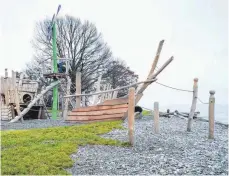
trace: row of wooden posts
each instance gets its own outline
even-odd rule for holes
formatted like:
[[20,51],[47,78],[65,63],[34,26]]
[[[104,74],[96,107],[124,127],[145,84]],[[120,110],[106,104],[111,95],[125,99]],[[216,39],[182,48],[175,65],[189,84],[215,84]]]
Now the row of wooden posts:
[[[134,145],[134,134],[135,114],[135,110],[134,112],[135,106],[135,87],[134,89],[133,87],[129,89],[128,104],[128,131],[129,141],[131,145]],[[215,96],[214,98],[215,91],[211,90],[210,92],[209,103],[209,134],[208,138],[210,139],[214,139],[214,135],[215,115]],[[196,78],[194,79],[193,94],[193,99],[191,109],[189,114],[187,131],[191,131],[191,126],[193,119],[194,114],[196,107],[197,100],[198,84],[197,86],[198,79]],[[153,127],[155,133],[159,133],[159,102],[154,102],[154,111],[153,115],[154,123]]]

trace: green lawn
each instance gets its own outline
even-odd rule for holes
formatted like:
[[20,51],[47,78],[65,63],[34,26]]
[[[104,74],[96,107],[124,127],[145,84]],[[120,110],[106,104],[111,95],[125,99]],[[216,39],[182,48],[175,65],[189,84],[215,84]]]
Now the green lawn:
[[143,116],[147,116],[151,114],[151,112],[147,110],[143,110],[142,113]]
[[77,147],[88,144],[93,145],[105,145],[128,146],[128,143],[123,143],[119,141],[108,139],[103,138],[98,135],[106,133],[114,129],[122,129],[121,121],[117,121],[115,122],[102,122],[89,124],[85,125],[65,127],[58,127],[39,129],[22,130],[8,131],[1,131],[1,140],[2,144],[1,151],[1,175],[57,175],[57,174],[61,175],[68,174],[64,169],[72,166],[73,162],[70,157],[71,154],[77,151]]

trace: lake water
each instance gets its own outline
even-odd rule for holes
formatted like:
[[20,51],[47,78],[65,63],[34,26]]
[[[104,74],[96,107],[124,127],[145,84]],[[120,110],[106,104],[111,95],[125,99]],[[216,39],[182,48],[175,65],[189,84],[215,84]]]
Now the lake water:
[[[220,122],[228,124],[228,105],[222,105],[216,104],[215,107],[215,120]],[[160,107],[160,111],[164,112],[168,109],[170,109],[170,111],[174,111],[177,110],[181,112],[189,112],[191,107],[191,105],[165,105],[167,106],[162,106]],[[208,119],[208,105],[206,104],[197,104],[196,111],[198,111],[200,112],[199,117],[204,117],[202,118]]]

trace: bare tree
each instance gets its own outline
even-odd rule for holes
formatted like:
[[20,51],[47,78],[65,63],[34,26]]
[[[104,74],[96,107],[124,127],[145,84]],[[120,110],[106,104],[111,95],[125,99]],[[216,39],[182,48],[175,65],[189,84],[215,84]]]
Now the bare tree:
[[[68,16],[64,16],[66,17],[57,19],[57,54],[58,58],[68,58],[72,59],[70,65],[70,69],[69,74],[74,85],[75,81],[75,75],[77,71],[82,72],[82,91],[91,91],[94,83],[97,79],[98,75],[104,71],[104,64],[109,61],[112,55],[111,51],[107,45],[103,40],[101,34],[97,30],[94,24],[87,21],[83,22],[79,19]],[[32,75],[39,77],[39,74],[43,68],[41,67],[45,65],[45,71],[51,72],[52,66],[52,62],[49,61],[52,57],[52,42],[47,39],[47,29],[50,24],[50,20],[46,20],[40,22],[36,24],[35,35],[32,44],[35,50],[34,59],[31,63],[27,65],[27,74]],[[46,63],[41,64],[44,59]],[[74,92],[74,90],[71,91]]]
[[[80,19],[69,16],[66,16],[62,18],[58,18],[56,23],[57,31],[57,54],[58,58],[67,58],[72,59],[70,62],[70,67],[69,74],[73,85],[71,87],[71,93],[75,93],[75,76],[77,71],[80,71],[82,76],[81,79],[82,90],[86,93],[90,92],[95,91],[95,83],[100,75],[103,75],[104,80],[112,83],[112,88],[119,86],[123,86],[136,81],[137,77],[125,64],[120,61],[112,59],[112,53],[110,49],[107,45],[103,40],[101,33],[98,32],[95,25],[87,21],[82,22]],[[52,48],[52,42],[47,39],[48,32],[47,30],[50,25],[51,21],[49,20],[44,20],[36,24],[35,31],[35,35],[32,44],[34,48],[34,57],[32,61],[27,66],[26,73],[33,79],[38,79],[41,75],[42,71],[52,73],[52,57],[53,53]],[[124,95],[128,91],[123,91],[125,92],[120,92],[118,96]],[[52,80],[50,79],[45,80],[46,84],[49,84]]]
[[[137,75],[132,71],[131,71],[129,67],[127,67],[125,63],[119,59],[115,59],[117,60],[112,60],[108,63],[106,72],[103,74],[102,79],[103,79],[105,84],[109,83],[110,84],[112,89],[116,89],[115,88],[124,86],[132,84],[138,81],[138,75]],[[128,89],[123,89],[118,92],[118,97],[121,97],[127,95],[128,91]]]

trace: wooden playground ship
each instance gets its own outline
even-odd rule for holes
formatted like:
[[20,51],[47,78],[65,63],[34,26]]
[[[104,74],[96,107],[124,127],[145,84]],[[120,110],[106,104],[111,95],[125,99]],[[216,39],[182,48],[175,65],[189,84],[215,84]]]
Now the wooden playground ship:
[[[76,91],[74,95],[70,95],[70,89],[71,81],[68,75],[64,74],[66,76],[57,78],[55,74],[55,81],[46,87],[38,94],[37,92],[38,84],[33,81],[23,79],[23,76],[19,78],[16,78],[16,73],[12,71],[12,78],[8,78],[7,69],[6,72],[5,77],[1,77],[1,115],[2,119],[11,120],[10,122],[15,122],[24,117],[29,113],[31,109],[38,108],[37,118],[42,118],[44,114],[45,103],[43,104],[41,103],[44,95],[54,87],[60,84],[63,78],[67,80],[67,84],[65,88],[66,92],[64,98],[63,105],[64,103],[63,113],[62,113],[64,120],[71,122],[83,122],[106,121],[125,119],[127,116],[130,109],[130,104],[136,105],[142,97],[144,91],[149,85],[157,80],[157,76],[173,61],[173,56],[169,59],[154,73],[155,69],[157,65],[164,41],[163,39],[159,44],[151,69],[147,77],[146,81],[138,82],[131,85],[125,86],[110,90],[100,91],[100,85],[101,77],[99,78],[96,92],[89,94],[81,94],[81,73],[76,73]],[[132,88],[138,86],[131,98],[130,94],[123,97],[117,98],[118,91],[122,89]],[[94,96],[94,105],[86,107],[81,107],[85,99],[85,96]],[[69,103],[71,103],[71,98],[74,97],[75,107],[69,111]],[[44,73],[43,78],[52,77],[52,74],[45,75]],[[98,102],[98,95],[101,95],[99,103]]]
[[[130,98],[129,96],[118,98],[116,98],[119,89],[120,90],[126,88],[133,87],[137,85],[138,85],[138,87],[135,92],[134,103],[136,105],[142,97],[143,95],[144,90],[152,83],[156,81],[156,78],[165,68],[173,60],[172,56],[161,68],[160,67],[156,73],[154,73],[162,48],[164,41],[163,39],[159,44],[156,55],[153,62],[151,69],[146,80],[146,81],[136,83],[132,85],[126,86],[111,90],[100,92],[99,88],[100,90],[99,81],[98,84],[97,93],[91,94],[81,94],[80,87],[76,87],[78,90],[77,95],[70,95],[64,96],[67,98],[72,97],[76,97],[76,101],[81,101],[80,97],[84,96],[100,94],[109,93],[113,94],[109,97],[112,97],[112,99],[105,100],[100,103],[93,106],[85,107],[79,107],[80,103],[77,103],[78,107],[74,108],[71,112],[66,112],[65,119],[66,121],[85,122],[104,121],[119,120],[124,119],[127,117],[128,111],[128,104],[132,102],[130,102]],[[80,79],[80,77],[76,77],[76,79]],[[67,99],[66,101],[66,106],[67,104]],[[80,80],[77,81],[80,82]]]

